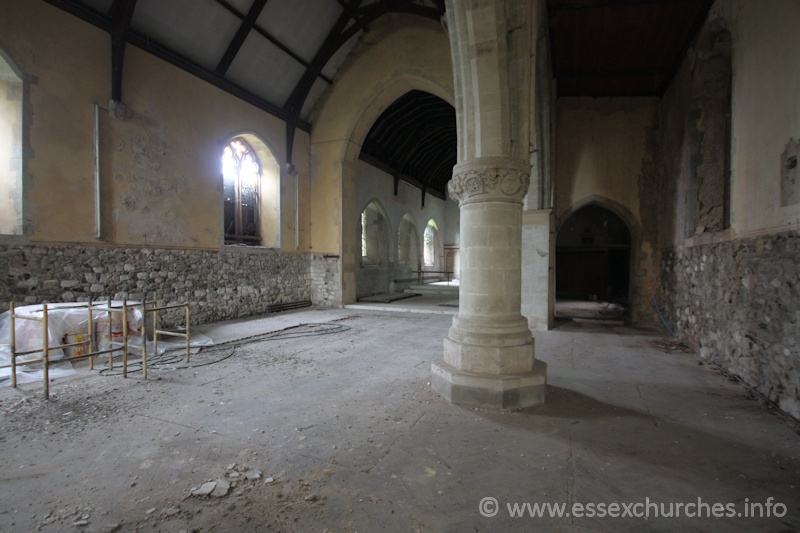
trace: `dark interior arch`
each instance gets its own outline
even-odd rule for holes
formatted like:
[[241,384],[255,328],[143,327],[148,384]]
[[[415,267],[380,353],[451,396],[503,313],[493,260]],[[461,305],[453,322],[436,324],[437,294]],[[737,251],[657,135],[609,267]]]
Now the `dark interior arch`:
[[604,301],[627,305],[629,296],[631,253],[631,232],[623,220],[611,210],[596,204],[589,204],[570,215],[559,228],[556,241],[556,300]]

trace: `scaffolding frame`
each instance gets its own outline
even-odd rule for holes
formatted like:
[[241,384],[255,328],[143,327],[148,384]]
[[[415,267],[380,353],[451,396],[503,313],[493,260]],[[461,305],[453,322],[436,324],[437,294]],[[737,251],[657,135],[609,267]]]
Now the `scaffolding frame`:
[[[153,353],[157,355],[158,335],[184,338],[186,362],[190,362],[190,328],[191,312],[189,302],[158,306],[156,301],[130,302],[123,300],[121,305],[113,305],[110,297],[105,304],[94,305],[92,301],[49,309],[46,303],[42,304],[42,317],[17,315],[13,301],[9,303],[10,351],[10,363],[1,365],[0,368],[11,368],[11,386],[17,388],[17,367],[41,363],[43,372],[43,383],[45,400],[50,398],[49,369],[51,365],[89,359],[89,369],[94,370],[94,357],[108,354],[108,369],[114,369],[113,357],[115,352],[122,352],[123,377],[127,378],[129,349],[140,349],[143,379],[147,379],[147,318],[150,313],[153,317],[152,340],[153,344]],[[86,308],[88,316],[87,331],[88,341],[84,340],[54,345],[50,345],[49,332],[49,313],[56,310]],[[16,320],[28,320],[42,323],[42,349],[17,351],[16,342]],[[159,329],[159,311],[184,308],[185,324],[184,332]],[[133,335],[141,339],[141,346],[133,347],[129,345],[128,310],[141,307],[142,317],[141,334]],[[108,349],[98,350],[96,336],[94,312],[107,312]],[[64,357],[52,362],[50,356],[51,351],[55,350],[88,345],[90,351],[76,355],[68,355],[64,351]],[[113,326],[115,313],[121,313],[122,330],[120,341],[114,340]],[[17,361],[17,357],[42,353],[40,358]]]

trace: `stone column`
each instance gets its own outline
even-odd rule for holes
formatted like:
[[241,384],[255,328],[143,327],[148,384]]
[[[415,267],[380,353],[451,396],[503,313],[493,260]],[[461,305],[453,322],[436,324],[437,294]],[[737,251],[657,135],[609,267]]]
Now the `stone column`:
[[533,340],[527,319],[521,315],[521,256],[522,200],[529,187],[530,166],[524,161],[508,157],[479,157],[456,165],[448,194],[459,201],[461,221],[461,271],[459,311],[444,343],[444,357],[432,364],[432,389],[453,403],[495,409],[517,409],[544,403],[546,364],[535,361]]
[[459,201],[461,226],[460,236],[461,266],[459,311],[445,340],[443,358],[432,363],[431,389],[454,403],[493,409],[518,409],[544,402],[546,367],[535,360],[533,338],[526,319],[521,314],[521,285],[522,203],[530,184],[531,113],[535,91],[532,80],[537,30],[544,8],[542,0],[478,0],[467,2],[447,0],[447,23],[453,61],[459,143],[458,162],[449,185],[449,195]]

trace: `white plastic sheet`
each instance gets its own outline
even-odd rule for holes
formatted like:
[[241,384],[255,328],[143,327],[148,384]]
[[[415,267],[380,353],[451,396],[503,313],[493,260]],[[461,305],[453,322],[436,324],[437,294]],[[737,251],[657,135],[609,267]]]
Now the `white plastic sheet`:
[[[85,338],[88,342],[88,330],[89,316],[87,304],[73,303],[48,303],[48,326],[47,337],[49,346],[57,346]],[[15,352],[38,351],[17,358],[18,363],[42,358],[43,342],[43,323],[35,318],[41,319],[44,313],[42,304],[15,307]],[[122,301],[112,301],[110,314],[108,302],[93,304],[92,311],[92,319],[97,351],[110,347],[109,340],[116,341],[122,338]],[[10,313],[7,311],[0,316],[0,365],[11,364],[10,330]],[[143,314],[140,306],[136,306],[128,302],[127,318],[129,334],[140,335],[143,330]],[[43,379],[41,363],[17,366],[17,382],[24,383]],[[65,362],[50,367],[50,378],[56,378],[74,374],[71,363]],[[63,359],[65,355],[62,348],[49,349],[49,359],[53,362]],[[0,380],[10,380],[11,368],[0,368]],[[109,333],[109,319],[111,323],[111,332]],[[88,345],[83,351],[88,351]]]

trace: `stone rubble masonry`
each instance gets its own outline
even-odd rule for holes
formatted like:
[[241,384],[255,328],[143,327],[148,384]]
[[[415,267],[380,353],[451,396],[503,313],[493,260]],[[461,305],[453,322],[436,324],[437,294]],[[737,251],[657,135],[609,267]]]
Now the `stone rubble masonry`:
[[[48,302],[98,301],[109,298],[135,300],[154,299],[161,305],[191,302],[192,325],[265,314],[269,305],[310,300],[314,305],[332,306],[338,291],[338,260],[330,260],[315,254],[288,253],[266,248],[227,247],[221,251],[70,245],[0,245],[0,310],[6,311],[11,300],[18,306]],[[183,324],[182,313],[170,312],[162,317],[162,327],[172,327]]]
[[339,256],[316,254],[310,254],[309,276],[311,299],[315,305],[327,307],[335,307],[339,305]]
[[679,339],[699,351],[702,358],[717,364],[740,378],[796,419],[800,419],[800,232],[793,231],[664,252],[662,259],[662,280],[659,305]]

